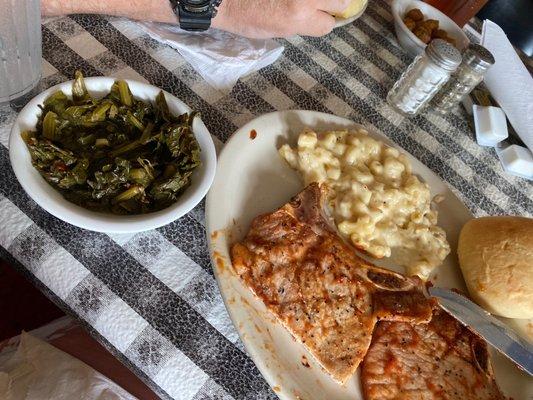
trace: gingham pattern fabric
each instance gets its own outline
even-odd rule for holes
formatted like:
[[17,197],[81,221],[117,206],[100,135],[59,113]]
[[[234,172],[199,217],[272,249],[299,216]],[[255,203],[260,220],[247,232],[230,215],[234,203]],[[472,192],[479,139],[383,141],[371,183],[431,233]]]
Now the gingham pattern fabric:
[[[81,320],[90,332],[146,382],[161,398],[184,399],[274,399],[274,395],[246,353],[227,315],[211,269],[206,240],[203,203],[186,216],[160,229],[132,235],[107,235],[83,230],[70,225],[45,212],[28,197],[15,178],[8,157],[8,140],[10,128],[17,114],[15,105],[0,107],[0,255],[15,265],[65,311]],[[533,211],[533,185],[525,180],[504,174],[493,150],[476,145],[465,114],[461,111],[443,118],[430,112],[413,119],[407,119],[394,112],[384,101],[387,91],[411,60],[398,46],[394,37],[390,8],[384,0],[373,0],[360,20],[319,39],[297,37],[280,41],[287,49],[276,63],[240,81],[228,95],[215,91],[172,49],[151,40],[134,22],[95,16],[73,16],[47,20],[42,29],[44,75],[40,89],[70,79],[78,68],[87,76],[108,75],[148,82],[172,93],[200,112],[219,146],[238,128],[255,117],[274,110],[309,109],[336,114],[380,130],[438,174],[477,216],[492,214],[532,215]]]

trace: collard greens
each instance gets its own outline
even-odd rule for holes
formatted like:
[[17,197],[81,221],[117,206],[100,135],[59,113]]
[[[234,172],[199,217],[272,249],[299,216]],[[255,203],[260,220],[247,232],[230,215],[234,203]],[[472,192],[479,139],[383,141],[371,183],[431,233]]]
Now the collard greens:
[[77,72],[74,80],[72,100],[59,90],[45,100],[35,131],[24,131],[22,136],[30,152],[33,165],[47,181],[69,201],[91,210],[121,214],[136,214],[147,213],[163,209],[174,203],[190,184],[193,171],[200,165],[200,148],[191,129],[195,113],[174,116],[170,112],[163,93],[159,93],[153,104],[134,99],[126,82],[116,80],[109,94],[100,99],[92,98],[87,91],[82,74]]

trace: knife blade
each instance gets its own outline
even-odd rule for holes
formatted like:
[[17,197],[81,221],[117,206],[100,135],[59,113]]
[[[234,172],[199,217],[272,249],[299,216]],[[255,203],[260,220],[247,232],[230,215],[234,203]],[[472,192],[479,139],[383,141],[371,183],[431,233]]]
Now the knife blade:
[[520,337],[502,322],[464,296],[451,290],[438,287],[431,287],[427,290],[431,296],[437,299],[438,303],[442,308],[453,316],[462,324],[466,326],[475,332],[500,352],[506,356],[531,376],[533,376],[533,345]]

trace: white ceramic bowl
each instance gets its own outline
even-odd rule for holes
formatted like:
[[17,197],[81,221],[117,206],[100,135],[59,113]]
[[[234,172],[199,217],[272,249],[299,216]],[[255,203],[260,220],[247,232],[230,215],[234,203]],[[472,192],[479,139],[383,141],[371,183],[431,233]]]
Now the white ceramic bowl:
[[[49,185],[32,165],[30,154],[20,134],[25,130],[34,130],[40,111],[39,107],[49,95],[61,89],[66,95],[71,95],[72,80],[50,88],[31,100],[19,114],[12,128],[9,143],[10,160],[14,171],[22,187],[34,201],[51,214],[71,224],[90,230],[109,233],[130,233],[153,229],[167,224],[188,213],[207,193],[214,179],[216,168],[216,152],[210,133],[200,118],[194,118],[193,131],[200,146],[202,166],[194,172],[191,184],[182,195],[177,202],[165,209],[152,213],[139,215],[123,216],[90,211],[65,200],[59,192]],[[102,97],[109,92],[112,85],[116,79],[109,77],[85,78],[87,88],[92,96]],[[148,84],[127,80],[134,98],[152,102],[161,89]],[[175,114],[181,114],[192,111],[188,106],[171,94],[164,92],[170,111]]]
[[439,21],[439,28],[445,30],[451,38],[455,39],[457,48],[462,52],[469,44],[470,42],[463,30],[451,19],[439,10],[432,6],[422,1],[416,0],[394,0],[392,3],[392,12],[394,20],[394,24],[397,38],[400,44],[410,55],[415,56],[422,53],[427,45],[418,38],[414,33],[409,30],[403,22],[404,15],[410,10],[414,8],[420,9],[423,14],[425,19],[434,19]]

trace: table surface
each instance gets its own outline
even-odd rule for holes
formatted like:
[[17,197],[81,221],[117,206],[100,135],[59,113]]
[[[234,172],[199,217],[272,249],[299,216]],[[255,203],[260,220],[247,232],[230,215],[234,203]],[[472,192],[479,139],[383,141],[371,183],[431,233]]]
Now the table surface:
[[[160,229],[132,235],[107,235],[83,230],[65,223],[44,211],[29,198],[18,183],[11,169],[7,150],[10,128],[17,114],[13,106],[2,106],[0,115],[0,255],[15,265],[65,311],[79,319],[91,333],[163,398],[184,399],[263,399],[276,398],[246,353],[226,312],[211,269],[206,240],[203,202],[187,215]],[[47,20],[43,25],[43,88],[70,79],[78,68],[87,76],[107,75],[149,82],[174,94],[196,110],[201,110],[206,125],[219,143],[225,142],[234,131],[255,117],[274,110],[309,109],[333,113],[380,130],[438,174],[477,216],[501,214],[531,215],[533,211],[533,183],[504,174],[494,150],[476,145],[463,110],[442,118],[430,112],[413,119],[406,119],[392,111],[384,100],[388,90],[411,60],[396,44],[389,7],[384,0],[374,0],[360,20],[319,39],[298,37],[279,41],[286,47],[283,56],[274,64],[240,81],[228,95],[213,90],[176,51],[151,39],[132,21],[94,16],[73,16]]]

